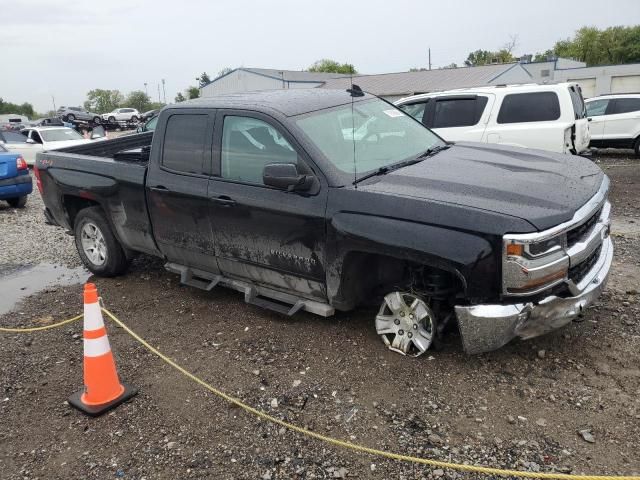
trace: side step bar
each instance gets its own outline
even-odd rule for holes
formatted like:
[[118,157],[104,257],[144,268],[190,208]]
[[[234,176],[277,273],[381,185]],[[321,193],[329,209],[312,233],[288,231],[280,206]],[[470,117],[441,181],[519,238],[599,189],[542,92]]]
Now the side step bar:
[[168,271],[179,274],[181,283],[190,286],[208,291],[219,285],[227,287],[244,293],[245,302],[254,305],[277,312],[284,315],[291,316],[302,310],[325,317],[333,316],[336,310],[328,304],[306,299],[298,296],[239,280],[231,279],[219,274],[215,274],[175,263],[166,263],[165,267]]

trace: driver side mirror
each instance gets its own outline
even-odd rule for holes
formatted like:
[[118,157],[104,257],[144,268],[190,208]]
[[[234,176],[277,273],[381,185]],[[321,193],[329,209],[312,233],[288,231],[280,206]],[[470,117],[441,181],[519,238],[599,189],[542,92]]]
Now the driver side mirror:
[[36,141],[35,140],[31,138],[27,138],[26,143],[29,144],[36,144]]
[[263,184],[287,191],[308,191],[313,184],[313,175],[305,175],[299,173],[296,165],[292,163],[273,163],[265,165],[263,172]]

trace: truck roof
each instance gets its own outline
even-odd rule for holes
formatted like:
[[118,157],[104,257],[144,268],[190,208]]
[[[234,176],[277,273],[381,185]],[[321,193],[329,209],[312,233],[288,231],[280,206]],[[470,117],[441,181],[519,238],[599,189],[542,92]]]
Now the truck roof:
[[289,89],[246,92],[213,96],[195,99],[171,105],[171,108],[244,108],[250,107],[251,110],[270,109],[278,112],[285,116],[293,116],[309,112],[351,103],[352,99],[356,102],[374,98],[374,96],[366,93],[362,96],[353,98],[346,90],[324,89],[311,88],[309,89]]

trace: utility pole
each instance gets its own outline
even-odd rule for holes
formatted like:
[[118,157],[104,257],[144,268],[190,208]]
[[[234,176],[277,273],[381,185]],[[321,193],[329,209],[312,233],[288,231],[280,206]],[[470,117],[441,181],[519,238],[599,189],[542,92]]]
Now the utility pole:
[[148,84],[149,83],[145,82],[144,81],[145,93],[147,96],[148,98],[148,90],[147,86]]
[[428,52],[428,68],[430,71],[432,66],[431,61],[431,51],[429,47]]
[[56,107],[54,95],[51,95],[53,104],[53,111],[56,112]]
[[158,82],[157,86],[158,94],[158,103],[162,103],[161,100],[160,85]]
[[164,102],[166,105],[166,95],[165,84],[165,80],[163,77],[162,81],[162,85],[163,95]]

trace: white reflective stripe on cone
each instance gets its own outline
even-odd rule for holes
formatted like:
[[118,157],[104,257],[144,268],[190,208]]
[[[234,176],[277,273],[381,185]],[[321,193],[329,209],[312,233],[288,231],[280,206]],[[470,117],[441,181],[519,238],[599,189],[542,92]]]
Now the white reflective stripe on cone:
[[88,331],[100,329],[100,328],[104,327],[104,323],[99,303],[97,301],[96,303],[86,304],[84,306],[84,330],[88,330]]
[[84,357],[97,357],[105,354],[111,351],[109,342],[108,338],[105,334],[104,336],[96,339],[84,339]]

